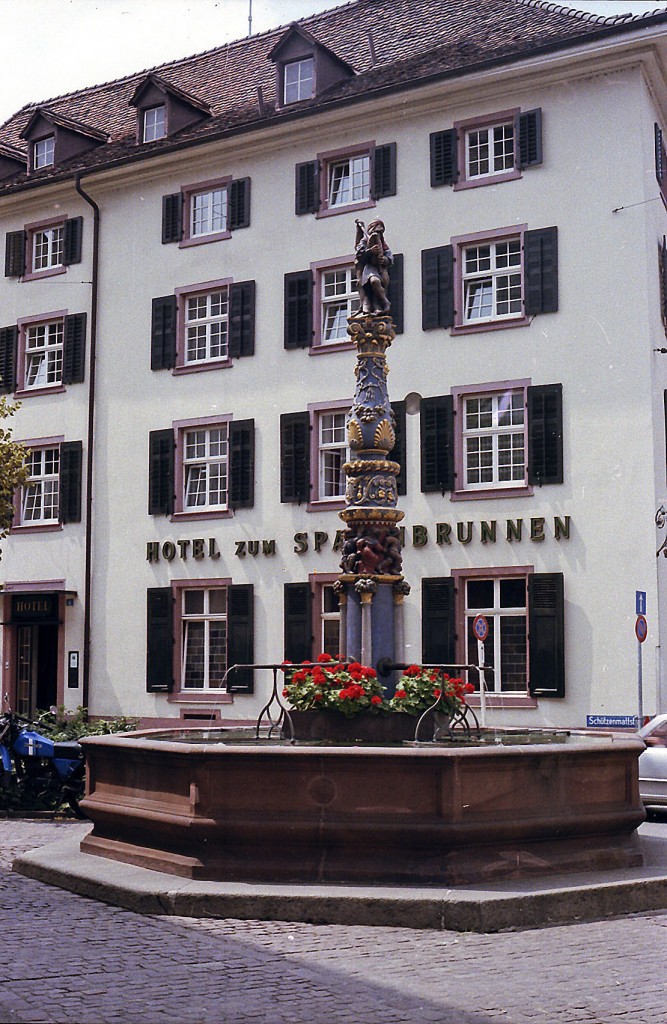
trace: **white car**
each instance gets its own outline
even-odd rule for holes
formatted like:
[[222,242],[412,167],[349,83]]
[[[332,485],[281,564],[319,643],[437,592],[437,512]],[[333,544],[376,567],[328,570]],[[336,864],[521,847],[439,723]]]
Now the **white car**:
[[641,799],[647,807],[667,808],[667,714],[662,714],[655,717],[639,730],[639,735],[647,745],[646,750],[639,756],[639,787]]

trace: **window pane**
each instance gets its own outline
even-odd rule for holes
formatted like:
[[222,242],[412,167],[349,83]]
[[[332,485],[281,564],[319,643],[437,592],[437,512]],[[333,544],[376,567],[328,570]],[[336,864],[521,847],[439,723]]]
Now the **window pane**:
[[204,590],[184,590],[184,614],[188,615],[193,614],[201,614],[204,610]]
[[226,589],[213,589],[209,591],[209,612],[212,614],[222,614],[226,613],[227,601],[226,602],[227,594]]
[[204,683],[205,649],[205,637],[204,622],[187,621],[185,625],[184,648],[184,672],[183,685],[187,688],[202,688]]
[[223,679],[227,664],[227,623],[223,620],[209,622],[209,662],[208,683],[209,687],[220,688],[223,684]]
[[504,608],[521,608],[526,606],[526,582],[524,577],[503,579],[500,582],[500,606]]
[[493,608],[494,604],[494,580],[469,580],[467,583],[467,607],[472,610],[487,609]]
[[504,616],[500,618],[501,658],[502,671],[501,676],[501,686],[503,691],[518,692],[526,691],[527,682],[526,661],[526,620],[525,616]]
[[333,619],[325,619],[323,622],[323,653],[327,653],[336,658],[340,652],[340,624],[339,620]]

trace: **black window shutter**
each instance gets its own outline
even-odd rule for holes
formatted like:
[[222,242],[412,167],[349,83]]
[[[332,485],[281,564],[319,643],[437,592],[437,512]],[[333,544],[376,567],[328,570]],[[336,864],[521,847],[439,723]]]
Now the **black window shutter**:
[[25,273],[26,241],[25,231],[7,232],[6,239],[5,264],[5,277],[20,277]]
[[[254,614],[253,585],[231,585],[227,591],[228,599],[228,669],[236,664],[243,665],[251,665],[254,661]],[[245,668],[232,671],[227,678],[227,690],[231,693],[242,693],[251,694],[254,690],[254,674],[252,669]]]
[[523,169],[542,164],[542,110],[538,108],[533,110],[526,111],[519,114],[516,119],[517,123],[515,129],[518,140],[518,168]]
[[59,519],[61,523],[81,522],[81,514],[82,472],[82,441],[64,442],[60,445],[59,508]]
[[422,660],[424,664],[451,665],[455,663],[456,655],[455,602],[455,581],[452,577],[422,578]]
[[254,355],[255,337],[255,302],[256,288],[255,281],[233,283],[230,288],[230,315],[229,354],[232,359]]
[[87,317],[86,313],[68,315],[64,319],[63,383],[66,385],[83,382],[84,378],[85,358],[86,325]]
[[454,489],[454,404],[452,396],[439,396],[420,400],[421,475],[421,492],[439,492],[443,494]]
[[313,276],[310,270],[285,274],[284,281],[284,349],[293,349],[310,347],[313,337]]
[[233,509],[254,507],[254,419],[230,422],[230,504]]
[[151,370],[172,369],[176,364],[176,334],[177,312],[177,300],[175,294],[152,299],[151,350]]
[[251,178],[233,179],[229,191],[228,220],[228,230],[234,230],[249,227],[250,223],[250,208]]
[[173,671],[174,644],[173,599],[171,587],[149,588],[147,592],[147,651],[146,688],[148,692],[171,692],[174,684]]
[[173,429],[150,431],[149,438],[149,504],[148,511],[150,515],[170,515],[174,509],[174,465],[175,447]]
[[312,612],[312,592],[309,583],[289,583],[284,585],[284,658],[294,663],[311,660],[313,655]]
[[280,418],[281,452],[281,502],[308,502],[310,495],[310,418],[308,412],[289,414],[282,414]]
[[406,428],[406,410],[404,401],[397,401],[390,404],[394,415],[394,423],[396,438],[396,442],[393,449],[390,453],[390,458],[400,464],[401,470],[397,478],[397,491],[399,495],[405,495],[407,491],[406,485],[407,463]]
[[371,199],[377,199],[396,195],[396,142],[374,147],[371,156]]
[[318,160],[296,164],[295,177],[295,211],[297,215],[302,215],[317,212],[320,204],[319,189],[319,167]]
[[181,241],[183,233],[183,194],[180,192],[162,197],[162,243],[164,244]]
[[10,393],[16,389],[16,361],[18,330],[16,324],[0,329],[0,393]]
[[455,313],[454,296],[454,255],[453,246],[449,245],[422,251],[422,329],[427,330],[442,327],[453,326]]
[[663,134],[661,129],[657,123],[654,123],[654,130],[655,160],[655,172],[658,183],[662,189],[665,179],[665,175],[667,171],[665,147],[663,141]]
[[531,386],[527,390],[528,434],[528,483],[533,484],[563,484],[563,433],[562,384]]
[[455,184],[458,180],[458,143],[456,130],[452,129],[431,133],[429,138],[430,144],[430,179],[431,187],[436,187]]
[[396,334],[401,334],[404,330],[404,279],[403,275],[404,259],[403,254],[395,254],[393,257],[393,263],[389,270],[390,278],[388,292],[388,299],[392,310],[390,310]]
[[63,261],[64,265],[76,264],[81,262],[82,250],[83,217],[67,218],[64,223],[63,252]]
[[543,313],[552,313],[558,311],[558,231],[557,226],[524,232],[524,301],[526,314],[530,316]]
[[565,693],[564,620],[564,578],[562,573],[537,573],[528,575],[529,662],[529,691],[532,697],[564,698]]

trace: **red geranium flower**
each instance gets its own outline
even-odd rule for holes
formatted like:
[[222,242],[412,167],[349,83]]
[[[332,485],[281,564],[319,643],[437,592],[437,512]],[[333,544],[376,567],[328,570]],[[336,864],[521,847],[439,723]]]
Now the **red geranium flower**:
[[420,667],[414,664],[409,666],[405,671],[405,674],[409,676],[418,676],[420,673]]
[[436,687],[433,691],[433,696],[436,698],[440,698],[440,697],[442,693],[441,689]]
[[330,654],[324,652],[319,654],[317,658],[317,662],[330,662],[334,660]]
[[382,699],[379,695],[374,695],[371,699],[371,704],[375,705],[379,705],[382,704]]
[[404,699],[407,695],[405,690],[397,690],[395,693],[395,697],[398,699]]

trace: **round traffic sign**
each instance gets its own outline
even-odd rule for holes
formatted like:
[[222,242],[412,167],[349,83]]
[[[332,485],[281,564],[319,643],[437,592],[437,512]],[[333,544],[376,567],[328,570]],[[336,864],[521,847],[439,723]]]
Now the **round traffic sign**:
[[473,631],[477,639],[482,642],[486,640],[489,631],[487,619],[482,615],[477,615],[473,622]]
[[636,637],[640,644],[646,640],[648,630],[647,621],[644,615],[641,614],[637,616],[635,628]]

